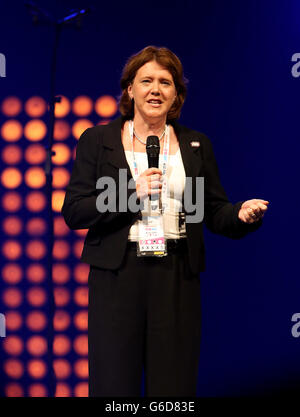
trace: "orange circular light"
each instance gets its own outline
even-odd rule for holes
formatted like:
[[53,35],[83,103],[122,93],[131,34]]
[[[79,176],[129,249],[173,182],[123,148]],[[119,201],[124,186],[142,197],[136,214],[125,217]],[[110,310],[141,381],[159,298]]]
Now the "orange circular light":
[[56,336],[55,336],[53,344],[53,350],[56,356],[63,356],[70,352],[71,346],[71,344],[69,338],[63,335],[58,335]]
[[30,288],[27,292],[26,297],[29,304],[35,307],[40,307],[45,304],[47,297],[44,289],[37,287],[32,287],[34,288]]
[[30,259],[39,260],[43,258],[46,255],[47,251],[46,245],[45,245],[43,241],[35,239],[36,240],[31,240],[31,241],[27,243],[26,248],[25,247],[26,254]]
[[47,230],[47,225],[44,219],[40,218],[33,218],[29,220],[26,225],[26,230],[29,235],[31,235],[40,236],[45,234]]
[[43,265],[37,264],[32,264],[28,266],[26,272],[27,279],[31,282],[36,283],[40,283],[45,280],[46,274],[45,268]]
[[84,307],[88,306],[88,287],[78,287],[80,288],[76,288],[74,292],[74,300],[76,304],[82,307]]
[[4,370],[6,374],[7,375],[11,378],[16,379],[18,379],[22,377],[24,372],[24,367],[22,363],[19,359],[9,359],[4,362]]
[[57,284],[65,284],[70,278],[70,269],[67,265],[58,263],[53,265],[52,269],[53,281]]
[[71,368],[70,364],[67,360],[63,359],[55,359],[53,362],[53,366],[55,374],[57,379],[64,379],[68,378],[71,374]]
[[31,144],[26,148],[25,155],[25,160],[30,164],[40,164],[44,162],[46,158],[46,151],[44,147],[42,145],[38,144]]
[[76,327],[80,330],[87,330],[88,328],[88,312],[84,310],[80,310],[82,311],[77,312],[74,317],[74,323]]
[[65,195],[65,191],[59,190],[54,190],[52,194],[52,207],[53,211],[60,213],[64,202]]
[[53,168],[53,183],[52,183],[54,188],[65,188],[69,182],[70,176],[70,175],[67,169],[60,167],[55,167],[57,168]]
[[16,120],[9,120],[5,122],[4,122],[1,128],[1,136],[5,141],[10,142],[15,142],[21,139],[23,132],[23,128],[20,122]]
[[80,335],[76,337],[74,341],[74,349],[77,354],[82,355],[88,355],[88,339],[87,335]]
[[46,387],[43,384],[37,383],[29,386],[28,391],[29,398],[30,397],[47,397],[47,391]]
[[84,244],[84,239],[80,240],[78,240],[74,243],[73,248],[73,252],[76,257],[79,258],[81,257],[82,252]]
[[22,222],[20,218],[16,216],[10,216],[6,218],[5,218],[2,224],[3,229],[6,234],[14,236],[15,235],[17,235],[21,233],[23,226]]
[[30,337],[27,341],[26,346],[27,350],[31,355],[36,356],[42,356],[46,353],[48,348],[46,339],[44,337],[37,335]]
[[74,371],[75,373],[78,377],[83,379],[88,378],[89,373],[88,368],[88,360],[86,359],[80,359],[76,361],[74,365]]
[[46,182],[46,178],[44,170],[40,167],[30,167],[25,173],[25,183],[26,183],[28,187],[35,188],[40,188],[44,186]]
[[5,390],[5,397],[22,397],[24,396],[24,392],[23,388],[20,384],[16,383],[10,383],[6,385]]
[[76,281],[82,284],[87,284],[88,282],[89,270],[90,268],[88,264],[86,264],[80,263],[82,264],[77,264],[74,269],[74,277]]
[[62,141],[66,139],[70,136],[71,130],[70,126],[66,121],[62,120],[57,120],[55,121],[54,132],[54,138],[55,140]]
[[20,243],[18,241],[14,240],[8,240],[3,244],[2,248],[2,252],[5,257],[10,260],[15,260],[19,258],[22,254],[22,247]]
[[61,101],[60,102],[55,104],[55,117],[60,118],[64,117],[70,112],[71,106],[70,101],[65,96],[59,95],[61,97]]
[[73,101],[72,106],[72,110],[75,115],[82,117],[89,115],[92,112],[93,108],[93,102],[90,97],[86,96],[77,96]]
[[88,229],[81,229],[73,231],[79,236],[83,237],[83,239],[86,235],[88,231]]
[[6,326],[7,330],[11,331],[15,331],[20,329],[23,323],[23,321],[22,317],[20,313],[12,310],[5,312]]
[[2,277],[4,281],[10,284],[16,284],[20,282],[23,276],[22,268],[17,264],[13,263],[11,263],[5,265],[2,270]]
[[82,382],[75,385],[74,391],[75,397],[88,397],[89,395],[89,390],[88,383],[86,382]]
[[22,103],[20,99],[18,97],[10,96],[3,100],[2,104],[1,105],[1,110],[3,114],[9,117],[14,117],[18,115],[21,112],[22,108]]
[[45,195],[41,192],[37,191],[31,191],[33,192],[28,193],[26,197],[25,204],[28,210],[29,210],[33,212],[39,212],[45,209],[47,203]]
[[56,155],[52,156],[52,160],[53,164],[58,165],[64,165],[69,161],[71,157],[71,153],[70,148],[66,145],[61,143],[57,143],[53,145],[52,149],[55,154]]
[[17,188],[21,183],[22,181],[22,175],[19,169],[11,167],[3,170],[1,176],[1,181],[4,187],[11,189]]
[[67,235],[70,231],[70,230],[66,224],[63,217],[61,216],[58,216],[54,217],[54,235],[60,237]]
[[70,244],[63,240],[55,240],[53,248],[53,257],[56,259],[62,260],[68,257],[70,253]]
[[5,351],[8,355],[16,356],[21,354],[23,350],[24,347],[22,339],[18,336],[12,335],[10,335],[6,337],[3,342],[3,346]]
[[37,311],[33,311],[29,313],[26,318],[26,324],[29,329],[33,331],[40,331],[44,329],[47,324],[47,320],[45,315],[43,312]]
[[11,212],[15,212],[19,210],[21,208],[22,204],[22,200],[20,194],[16,192],[12,191],[10,192],[5,193],[2,199],[2,206],[5,211]]
[[96,111],[98,115],[105,118],[113,116],[117,111],[118,107],[117,106],[117,102],[115,98],[111,96],[107,95],[106,95],[97,99],[95,105],[95,111]]
[[29,140],[34,142],[42,140],[46,135],[47,131],[47,129],[46,125],[43,121],[38,119],[33,119],[35,120],[31,120],[25,125],[24,130],[24,136]]
[[56,388],[55,397],[70,397],[71,395],[71,390],[69,385],[65,383],[59,382],[56,384]]
[[69,326],[71,321],[69,313],[66,312],[62,310],[57,310],[54,315],[54,319],[53,324],[54,322],[54,329],[57,331],[62,331],[66,330]]
[[60,287],[56,287],[54,290],[54,294],[55,304],[56,306],[60,307],[64,306],[69,303],[70,299],[70,295],[69,291],[65,288]]
[[40,117],[45,114],[47,107],[47,105],[44,99],[38,96],[33,96],[26,101],[25,106],[25,110],[28,115],[33,118]]
[[11,308],[15,308],[20,306],[23,300],[23,298],[22,294],[20,290],[16,288],[6,288],[2,293],[2,297],[3,301],[7,306]]
[[79,139],[81,135],[87,128],[95,126],[94,125],[90,120],[86,119],[79,119],[73,124],[72,128],[72,132],[73,136],[77,139]]
[[2,159],[6,164],[10,164],[15,165],[19,163],[21,161],[22,157],[22,151],[20,147],[16,145],[7,145],[2,151]]
[[35,379],[39,379],[43,378],[46,374],[47,370],[47,366],[46,366],[45,362],[39,359],[34,359],[29,361],[27,366],[28,372],[31,377]]

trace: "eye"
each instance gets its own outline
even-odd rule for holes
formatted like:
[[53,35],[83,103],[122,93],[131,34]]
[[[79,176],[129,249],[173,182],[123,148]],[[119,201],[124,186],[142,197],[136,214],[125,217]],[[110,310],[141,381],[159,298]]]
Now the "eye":
[[151,81],[148,79],[144,79],[146,80],[142,80],[142,83],[149,83]]

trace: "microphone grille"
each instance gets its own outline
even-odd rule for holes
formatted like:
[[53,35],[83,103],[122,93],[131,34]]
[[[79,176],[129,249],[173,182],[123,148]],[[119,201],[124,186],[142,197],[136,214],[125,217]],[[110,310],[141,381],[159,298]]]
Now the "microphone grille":
[[148,136],[147,138],[146,145],[146,149],[156,148],[160,148],[159,138],[156,136]]

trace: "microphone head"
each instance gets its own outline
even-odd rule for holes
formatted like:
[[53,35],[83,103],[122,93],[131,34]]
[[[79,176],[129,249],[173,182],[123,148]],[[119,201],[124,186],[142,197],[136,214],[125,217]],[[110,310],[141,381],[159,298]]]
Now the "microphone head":
[[160,145],[159,138],[156,136],[148,136],[147,139],[146,144],[146,148],[147,154],[152,153],[150,154],[154,156],[159,155],[160,149]]
[[158,167],[159,163],[160,146],[159,139],[157,136],[149,136],[147,137],[146,146],[146,150],[148,158],[148,164],[149,168],[156,167]]

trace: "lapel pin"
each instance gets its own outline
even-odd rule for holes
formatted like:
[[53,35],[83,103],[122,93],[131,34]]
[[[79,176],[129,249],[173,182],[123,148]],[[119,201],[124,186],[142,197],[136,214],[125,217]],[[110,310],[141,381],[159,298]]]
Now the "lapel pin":
[[191,147],[196,148],[200,147],[200,142],[198,141],[191,141],[190,143]]

